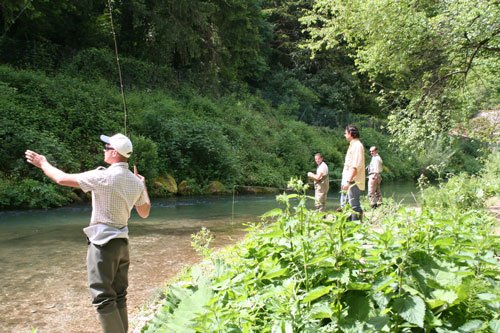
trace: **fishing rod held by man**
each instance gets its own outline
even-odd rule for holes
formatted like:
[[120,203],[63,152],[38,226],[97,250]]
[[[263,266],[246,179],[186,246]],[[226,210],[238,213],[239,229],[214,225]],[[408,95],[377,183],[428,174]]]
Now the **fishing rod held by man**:
[[25,155],[27,162],[41,169],[48,178],[60,185],[82,189],[85,192],[92,191],[92,213],[90,225],[84,229],[88,241],[87,264],[88,283],[93,304],[96,308],[103,331],[117,333],[128,332],[128,319],[126,299],[128,284],[128,272],[130,264],[128,238],[128,222],[132,208],[136,209],[140,217],[147,218],[150,212],[151,204],[145,183],[145,178],[139,174],[135,165],[133,173],[129,169],[128,160],[133,151],[132,143],[128,137],[120,133],[109,137],[102,134],[100,138],[105,144],[103,151],[105,163],[110,164],[108,168],[100,167],[94,170],[76,174],[67,173],[55,167],[47,161],[45,156],[30,150],[26,150]]

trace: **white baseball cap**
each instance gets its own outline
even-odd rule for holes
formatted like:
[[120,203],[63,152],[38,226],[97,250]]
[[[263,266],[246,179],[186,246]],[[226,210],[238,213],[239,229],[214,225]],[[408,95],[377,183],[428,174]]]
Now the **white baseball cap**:
[[132,143],[129,138],[124,135],[120,133],[119,133],[109,137],[105,135],[101,135],[100,138],[102,141],[108,144],[121,155],[125,157],[129,158],[132,153],[133,149]]

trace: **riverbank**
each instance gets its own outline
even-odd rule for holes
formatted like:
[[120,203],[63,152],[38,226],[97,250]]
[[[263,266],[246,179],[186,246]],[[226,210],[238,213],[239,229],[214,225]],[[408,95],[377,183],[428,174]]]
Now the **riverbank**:
[[[388,297],[396,298],[395,303],[386,308],[392,311],[382,323],[371,321],[366,317],[363,326],[367,330],[395,330],[403,318],[410,325],[421,327],[437,324],[428,319],[426,313],[432,311],[433,316],[440,316],[444,321],[437,326],[453,329],[473,321],[478,312],[468,310],[470,306],[481,311],[482,321],[474,325],[494,327],[496,316],[494,310],[487,306],[489,298],[498,296],[490,294],[497,267],[490,257],[495,244],[491,234],[497,220],[485,211],[486,196],[498,193],[496,184],[486,182],[482,179],[460,175],[437,187],[429,188],[422,192],[422,210],[386,204],[375,210],[368,209],[363,223],[349,221],[344,214],[335,214],[333,222],[304,209],[305,194],[299,194],[300,202],[283,212],[274,211],[267,216],[277,220],[262,230],[257,230],[236,247],[228,250],[229,257],[220,257],[223,264],[211,257],[217,269],[212,278],[203,268],[195,267],[193,276],[189,275],[165,289],[166,302],[158,309],[155,318],[145,326],[146,332],[173,331],[181,327],[196,327],[196,330],[209,332],[233,328],[268,328],[272,325],[282,326],[284,321],[295,330],[301,331],[305,323],[318,330],[326,325],[342,330],[354,321],[359,322],[358,313],[334,313],[331,304],[342,302],[342,309],[363,303],[377,311],[390,303],[380,304],[373,301],[373,292],[364,292],[384,280],[385,286],[379,286]],[[445,304],[450,299],[441,297],[440,288],[446,288],[451,295],[457,291],[465,293],[464,298],[454,299],[458,306],[451,311],[433,306],[439,302]],[[397,305],[402,297],[393,292],[401,284],[416,293],[404,294],[415,316],[407,317]],[[289,318],[290,308],[304,310]],[[383,227],[382,234],[373,232],[373,227]],[[442,275],[447,279],[443,284],[435,283]],[[464,256],[460,253],[478,253],[477,257]],[[332,320],[326,322],[318,319],[317,314],[321,316]],[[477,266],[480,262],[482,266],[481,274],[477,274]],[[292,197],[281,196],[284,202]],[[340,291],[348,296],[338,297]],[[474,296],[486,294],[488,298]],[[344,320],[335,322],[336,317]],[[422,269],[408,269],[418,266]]]

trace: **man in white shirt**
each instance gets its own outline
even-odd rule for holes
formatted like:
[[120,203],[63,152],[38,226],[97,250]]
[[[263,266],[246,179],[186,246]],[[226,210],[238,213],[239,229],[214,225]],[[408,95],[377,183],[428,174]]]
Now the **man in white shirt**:
[[318,166],[316,172],[317,173],[308,172],[308,177],[313,179],[314,183],[315,193],[315,206],[319,212],[324,212],[326,209],[326,204],[327,196],[329,189],[329,178],[328,176],[329,172],[327,164],[323,161],[323,157],[321,153],[316,153],[314,157],[315,161]]
[[356,213],[351,216],[351,220],[361,220],[363,213],[360,201],[360,191],[365,191],[365,166],[364,147],[359,138],[359,130],[354,125],[348,125],[345,129],[344,136],[349,143],[349,147],[346,154],[344,166],[342,174],[342,179],[341,188],[342,192],[341,197],[341,207],[343,207],[348,203]]
[[68,174],[50,164],[44,156],[30,150],[25,151],[25,155],[28,162],[41,169],[45,175],[58,184],[64,186],[79,188],[85,192],[92,191],[92,214],[90,224],[84,231],[88,239],[87,262],[87,270],[89,287],[92,298],[92,304],[96,307],[104,333],[122,333],[128,331],[128,318],[126,300],[128,284],[129,255],[128,230],[127,226],[131,211],[134,206],[142,218],[148,217],[151,205],[143,176],[139,175],[134,166],[134,174],[129,170],[128,159],[132,152],[132,144],[128,137],[120,133],[110,137],[101,134],[101,139],[105,144],[103,152],[105,162],[111,166],[106,168],[101,167],[97,169],[78,174]]
[[371,208],[376,208],[382,204],[381,183],[381,173],[383,169],[383,162],[380,156],[379,156],[377,147],[373,146],[370,149],[370,153],[372,157],[370,164],[368,168],[369,175],[368,184],[368,194],[370,202]]

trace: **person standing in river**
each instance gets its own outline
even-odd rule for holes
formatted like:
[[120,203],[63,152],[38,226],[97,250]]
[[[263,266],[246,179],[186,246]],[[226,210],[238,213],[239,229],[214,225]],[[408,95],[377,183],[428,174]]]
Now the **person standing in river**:
[[368,195],[371,207],[376,208],[382,204],[381,183],[382,179],[381,177],[381,173],[383,169],[383,162],[378,152],[378,148],[374,146],[370,147],[371,161],[368,167],[368,171],[369,175],[368,180]]
[[346,154],[342,176],[341,191],[342,189],[341,200],[341,207],[344,207],[348,203],[356,213],[351,216],[351,220],[362,220],[363,211],[362,210],[360,200],[360,192],[365,190],[365,166],[364,147],[359,138],[360,134],[358,128],[352,125],[348,125],[345,129],[344,136],[349,143],[349,147]]
[[128,318],[126,300],[128,284],[129,257],[128,234],[128,222],[133,206],[141,217],[146,219],[149,215],[151,205],[145,184],[145,178],[137,173],[134,167],[134,174],[129,170],[128,159],[132,153],[133,147],[129,138],[120,133],[109,137],[101,134],[101,140],[105,143],[104,150],[104,161],[111,166],[107,168],[101,167],[93,170],[77,174],[68,174],[50,164],[44,156],[30,150],[25,151],[26,161],[41,169],[47,177],[59,185],[78,188],[86,192],[92,191],[92,213],[90,225],[83,229],[88,239],[87,266],[88,280],[92,303],[96,308],[102,328],[105,333],[117,333],[128,332]]
[[323,157],[321,153],[316,153],[314,157],[315,161],[318,166],[316,172],[317,173],[308,172],[308,177],[313,179],[314,183],[315,193],[315,206],[319,212],[324,212],[326,208],[326,204],[327,196],[329,189],[329,172],[327,164],[323,161]]

